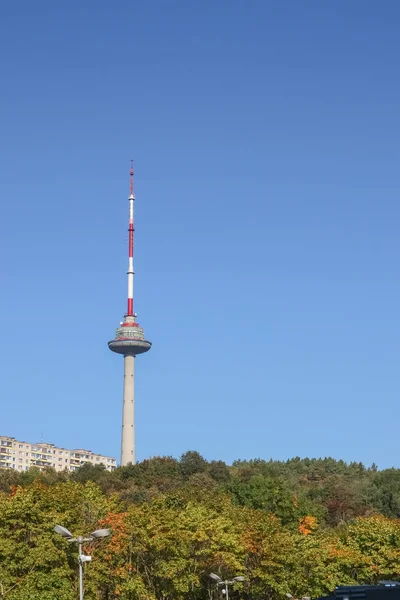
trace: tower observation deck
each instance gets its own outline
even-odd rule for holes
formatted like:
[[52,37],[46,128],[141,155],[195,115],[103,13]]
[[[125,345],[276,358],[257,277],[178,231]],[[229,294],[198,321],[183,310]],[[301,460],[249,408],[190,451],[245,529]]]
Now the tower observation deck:
[[134,387],[135,377],[135,357],[150,350],[152,344],[145,339],[143,330],[136,321],[137,316],[134,310],[134,269],[133,265],[134,249],[134,203],[135,199],[133,183],[134,171],[131,163],[130,174],[129,219],[129,224],[128,279],[128,293],[127,312],[121,325],[117,328],[115,338],[107,343],[110,350],[124,356],[124,375],[121,450],[121,465],[125,466],[130,463],[135,464],[135,417],[134,413],[135,401]]

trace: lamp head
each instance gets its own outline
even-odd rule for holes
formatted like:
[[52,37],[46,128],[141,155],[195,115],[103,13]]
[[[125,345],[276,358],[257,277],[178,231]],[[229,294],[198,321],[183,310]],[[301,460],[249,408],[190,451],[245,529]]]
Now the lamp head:
[[71,533],[65,527],[58,525],[57,524],[54,528],[54,531],[59,534],[63,537],[67,539],[73,537]]
[[90,534],[91,536],[92,537],[96,539],[107,537],[109,536],[111,532],[110,529],[98,529]]

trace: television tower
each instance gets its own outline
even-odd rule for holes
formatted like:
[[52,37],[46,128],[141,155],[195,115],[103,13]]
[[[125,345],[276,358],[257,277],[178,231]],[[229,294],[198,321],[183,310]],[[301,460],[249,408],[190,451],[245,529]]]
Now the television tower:
[[107,343],[111,351],[124,355],[124,377],[123,402],[121,453],[121,466],[125,466],[130,463],[135,464],[135,435],[134,402],[134,371],[136,355],[146,352],[151,348],[151,343],[144,338],[144,331],[136,321],[136,315],[133,302],[134,294],[134,269],[133,265],[134,247],[134,203],[135,199],[134,188],[134,176],[133,161],[131,161],[130,174],[129,219],[129,231],[128,286],[127,312],[121,325],[117,328],[115,339]]

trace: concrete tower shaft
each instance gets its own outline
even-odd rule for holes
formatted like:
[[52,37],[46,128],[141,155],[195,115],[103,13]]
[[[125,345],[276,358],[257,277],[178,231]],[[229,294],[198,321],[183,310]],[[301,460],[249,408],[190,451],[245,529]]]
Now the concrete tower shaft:
[[122,431],[121,442],[121,465],[125,466],[130,463],[135,464],[135,430],[134,401],[135,357],[139,354],[146,352],[151,348],[151,343],[145,339],[143,330],[136,321],[136,313],[134,313],[134,205],[135,198],[133,184],[134,170],[131,162],[130,175],[129,218],[128,271],[128,293],[127,312],[121,325],[117,328],[115,338],[107,343],[111,351],[124,355],[124,376],[123,399]]

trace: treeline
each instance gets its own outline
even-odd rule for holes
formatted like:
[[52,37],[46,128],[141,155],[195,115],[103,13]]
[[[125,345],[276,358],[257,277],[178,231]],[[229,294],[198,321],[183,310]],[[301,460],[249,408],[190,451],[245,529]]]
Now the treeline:
[[230,497],[234,504],[267,511],[276,515],[284,525],[295,525],[300,517],[311,514],[317,517],[320,525],[333,527],[351,520],[358,516],[366,516],[378,513],[390,518],[400,518],[400,469],[388,469],[379,471],[375,464],[367,468],[361,463],[347,463],[330,458],[318,459],[305,459],[295,458],[284,462],[263,460],[237,461],[230,467],[222,461],[206,461],[198,452],[188,451],[178,460],[171,457],[157,457],[143,461],[133,466],[118,468],[112,472],[107,471],[103,465],[92,466],[89,462],[73,473],[64,472],[56,473],[52,468],[41,472],[34,468],[22,473],[10,470],[0,470],[0,491],[10,492],[12,485],[25,486],[37,480],[49,485],[70,480],[82,483],[90,481],[97,483],[106,496],[115,493],[126,503],[139,503],[151,501],[158,495],[180,489],[203,490],[205,494],[223,493]]
[[32,470],[22,473],[0,469],[0,598],[11,600],[70,600],[77,597],[76,549],[53,532],[54,524],[65,525],[74,535],[87,534],[99,527],[111,527],[112,536],[85,549],[94,556],[85,573],[85,597],[89,600],[216,600],[218,593],[208,576],[211,571],[226,577],[245,575],[246,581],[232,589],[232,598],[284,600],[286,594],[317,597],[332,591],[336,585],[351,583],[373,583],[383,579],[399,579],[400,569],[400,469],[379,470],[374,465],[368,469],[359,463],[348,464],[330,459],[293,459],[285,462],[256,460],[235,462],[231,467],[220,461],[207,461],[196,452],[187,452],[178,460],[168,457],[158,457],[108,473],[103,466],[84,465],[74,473]]

